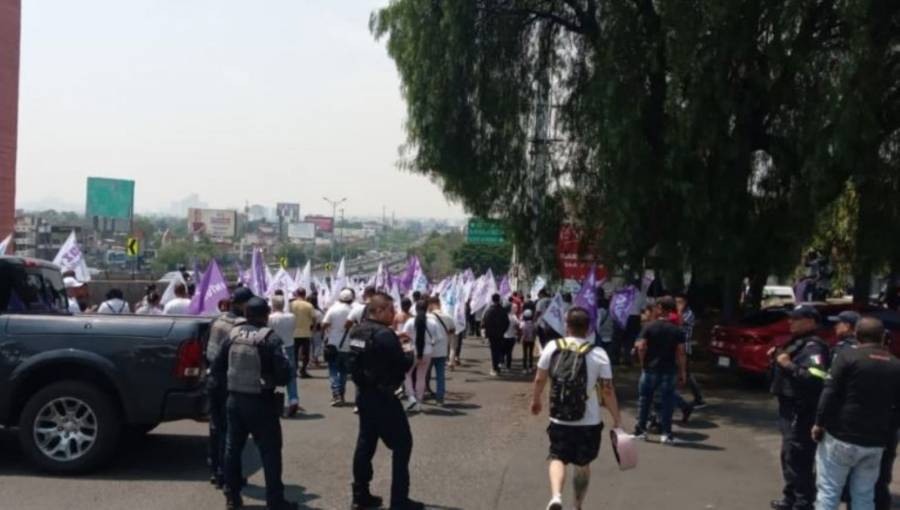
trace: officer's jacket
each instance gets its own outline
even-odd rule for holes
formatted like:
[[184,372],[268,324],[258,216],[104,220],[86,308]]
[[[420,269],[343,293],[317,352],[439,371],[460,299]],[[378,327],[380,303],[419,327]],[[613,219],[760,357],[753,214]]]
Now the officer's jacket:
[[219,381],[225,381],[229,392],[256,394],[273,391],[276,386],[287,385],[291,375],[290,364],[286,356],[281,339],[269,328],[254,326],[244,321],[233,328],[217,355],[212,368],[212,376]]
[[412,366],[413,362],[412,356],[404,353],[399,339],[394,331],[384,325],[367,319],[350,331],[351,348],[356,356],[356,360],[351,374],[354,381],[361,389],[383,389],[393,391],[403,382],[405,375]]
[[771,393],[778,396],[793,399],[814,409],[817,404],[826,377],[829,360],[828,345],[815,335],[806,335],[791,340],[781,352],[785,352],[791,356],[791,362],[786,368],[773,361],[773,373]]

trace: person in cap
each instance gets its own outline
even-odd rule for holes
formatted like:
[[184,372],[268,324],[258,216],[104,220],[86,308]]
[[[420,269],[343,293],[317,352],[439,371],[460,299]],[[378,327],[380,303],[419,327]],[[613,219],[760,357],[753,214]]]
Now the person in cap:
[[897,411],[900,407],[900,363],[884,346],[885,330],[882,322],[874,318],[863,318],[858,321],[856,332],[859,344],[843,349],[836,357],[818,404],[815,425],[812,430],[812,439],[819,443],[816,459],[817,491],[816,510],[837,510],[845,485],[849,486],[850,499],[853,510],[871,510],[876,508],[876,484],[879,479],[883,456],[892,436],[896,446]]
[[[224,457],[227,425],[226,416],[227,387],[224,374],[214,374],[210,368],[207,372],[207,392],[210,410],[208,453],[208,462],[211,472],[210,483],[220,488],[224,488]],[[205,356],[208,367],[212,367],[223,346],[228,339],[234,327],[245,322],[244,318],[244,306],[254,295],[248,288],[240,287],[233,292],[230,310],[222,314],[214,320],[210,328],[209,338],[205,347]]]
[[74,315],[82,314],[82,310],[78,299],[86,295],[86,284],[77,280],[74,276],[66,276],[63,281],[68,301],[68,312]]
[[343,405],[345,401],[346,384],[348,375],[344,360],[350,349],[347,339],[349,316],[352,310],[352,304],[356,296],[352,289],[346,288],[339,293],[338,301],[329,308],[324,317],[322,326],[327,338],[327,343],[325,349],[325,355],[328,365],[332,396],[331,406],[335,407]]
[[286,386],[292,374],[291,365],[285,353],[282,341],[274,331],[267,327],[270,309],[267,302],[258,296],[247,300],[244,310],[245,321],[235,325],[216,356],[212,371],[218,376],[224,373],[228,394],[226,406],[227,432],[224,461],[226,508],[232,510],[242,508],[241,490],[243,483],[240,461],[248,436],[252,435],[259,452],[266,483],[266,506],[268,510],[290,510],[298,508],[297,504],[285,501],[282,477],[282,434],[280,423],[283,394],[275,392],[276,387]]
[[780,429],[782,436],[781,462],[784,481],[783,498],[772,502],[771,507],[776,510],[812,510],[816,495],[815,481],[813,470],[816,447],[810,432],[815,421],[816,409],[826,376],[829,359],[828,345],[816,335],[821,317],[816,309],[810,306],[799,306],[789,314],[791,338],[782,348],[772,348],[769,353],[773,360],[771,393],[777,397]]
[[841,312],[836,316],[829,317],[829,321],[834,323],[834,329],[836,337],[838,340],[832,349],[831,356],[831,363],[833,363],[839,353],[848,348],[858,345],[856,338],[855,329],[861,316],[856,312],[850,310]]

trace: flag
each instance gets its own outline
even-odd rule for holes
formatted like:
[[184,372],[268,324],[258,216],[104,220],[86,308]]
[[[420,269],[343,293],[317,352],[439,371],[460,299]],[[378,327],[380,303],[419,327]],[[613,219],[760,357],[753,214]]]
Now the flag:
[[475,313],[488,306],[491,302],[492,296],[498,292],[497,286],[492,272],[489,268],[487,272],[482,276],[473,288],[472,297],[471,310]]
[[399,289],[399,285],[397,281],[394,281],[391,286],[390,291],[390,296],[392,297],[396,310],[400,310],[401,304],[401,297]]
[[237,284],[241,285],[245,285],[247,282],[243,268],[239,262],[235,262],[235,268],[237,275],[236,280]]
[[270,284],[269,284],[265,295],[270,298],[275,295],[276,291],[281,290],[288,299],[295,289],[294,280],[284,268],[280,268],[273,278]]
[[541,276],[537,276],[529,292],[531,299],[536,301],[539,297],[540,291],[546,287],[546,280]]
[[414,292],[417,291],[421,292],[423,295],[427,293],[429,285],[428,279],[419,263],[418,258],[415,259],[416,267],[412,283],[410,290]]
[[210,316],[219,314],[218,303],[224,299],[229,299],[230,295],[227,283],[216,261],[212,259],[202,277],[189,306],[188,313],[192,315],[203,315]]
[[0,243],[0,256],[5,255],[7,251],[10,244],[12,238],[12,234],[10,234],[1,242]]
[[574,298],[574,304],[585,309],[590,317],[589,332],[593,332],[596,326],[597,314],[596,272],[596,265],[592,265],[589,273],[577,295]]
[[164,306],[166,304],[176,297],[174,292],[175,286],[179,283],[186,284],[182,275],[181,271],[175,271],[176,276],[169,283],[166,289],[161,297],[160,304]]
[[348,284],[346,276],[345,259],[342,257],[336,274],[332,280],[331,290],[333,294],[337,294],[342,290],[348,286]]
[[311,295],[312,291],[312,286],[311,261],[307,261],[307,262],[302,272],[296,279],[296,285],[298,289],[301,288],[305,289],[308,295]]
[[91,277],[83,254],[77,242],[76,235],[73,230],[55,257],[53,263],[59,266],[62,272],[71,271],[75,271],[75,278],[82,282],[90,281]]
[[413,256],[408,259],[406,268],[403,274],[401,275],[398,288],[401,293],[405,294],[411,291],[417,268],[420,266],[418,258],[419,257]]
[[258,248],[254,248],[252,256],[249,281],[247,283],[250,290],[257,296],[265,296],[268,283],[268,269],[265,264],[261,250]]
[[547,309],[541,317],[541,322],[553,330],[556,334],[561,336],[565,335],[566,331],[564,314],[566,306],[562,298],[561,294],[557,293],[551,301]]
[[512,296],[512,291],[510,287],[510,283],[508,275],[504,275],[504,277],[500,284],[498,292],[503,300],[507,300]]
[[465,282],[466,275],[464,274],[459,276],[455,287],[456,297],[456,301],[453,316],[457,331],[460,332],[466,331],[467,326],[466,305],[472,285],[471,281]]
[[631,307],[639,292],[636,287],[629,285],[615,292],[612,297],[610,303],[610,312],[613,318],[620,327],[625,328]]

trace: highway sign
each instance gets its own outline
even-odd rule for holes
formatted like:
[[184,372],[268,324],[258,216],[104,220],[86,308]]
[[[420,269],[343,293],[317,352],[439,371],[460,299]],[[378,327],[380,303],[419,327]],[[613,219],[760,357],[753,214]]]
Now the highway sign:
[[329,272],[333,271],[335,268],[335,267],[334,263],[330,262],[329,262],[324,265],[324,269]]
[[140,247],[139,240],[135,238],[131,237],[127,239],[126,248],[126,252],[129,257],[134,257],[138,256]]
[[503,225],[499,221],[481,219],[475,218],[471,218],[468,222],[466,239],[468,243],[473,244],[498,245],[506,243],[506,237]]
[[288,258],[285,256],[283,256],[279,258],[279,261],[282,268],[287,268],[288,264]]

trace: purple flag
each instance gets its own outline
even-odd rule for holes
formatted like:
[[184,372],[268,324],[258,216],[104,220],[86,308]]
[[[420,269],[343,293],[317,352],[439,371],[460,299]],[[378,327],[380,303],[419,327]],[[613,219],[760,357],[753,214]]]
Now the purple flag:
[[501,282],[499,286],[499,293],[504,300],[508,300],[512,294],[509,281],[508,275],[505,275]]
[[218,312],[218,303],[223,299],[228,299],[230,296],[227,284],[215,260],[212,260],[203,275],[189,306],[188,313],[194,315],[216,315]]
[[414,255],[408,261],[405,271],[400,278],[399,285],[401,293],[405,294],[411,291],[416,276],[416,272],[421,268],[418,257]]
[[610,304],[610,312],[613,318],[620,327],[625,328],[630,310],[637,296],[638,289],[631,284],[615,292],[612,297]]
[[589,274],[582,284],[582,286],[578,293],[574,298],[574,304],[585,309],[588,313],[590,318],[590,332],[594,331],[596,327],[597,313],[596,273],[596,265],[592,265]]
[[257,248],[253,250],[252,258],[250,279],[249,277],[248,286],[253,293],[258,296],[265,296],[268,287],[267,272],[261,250]]

